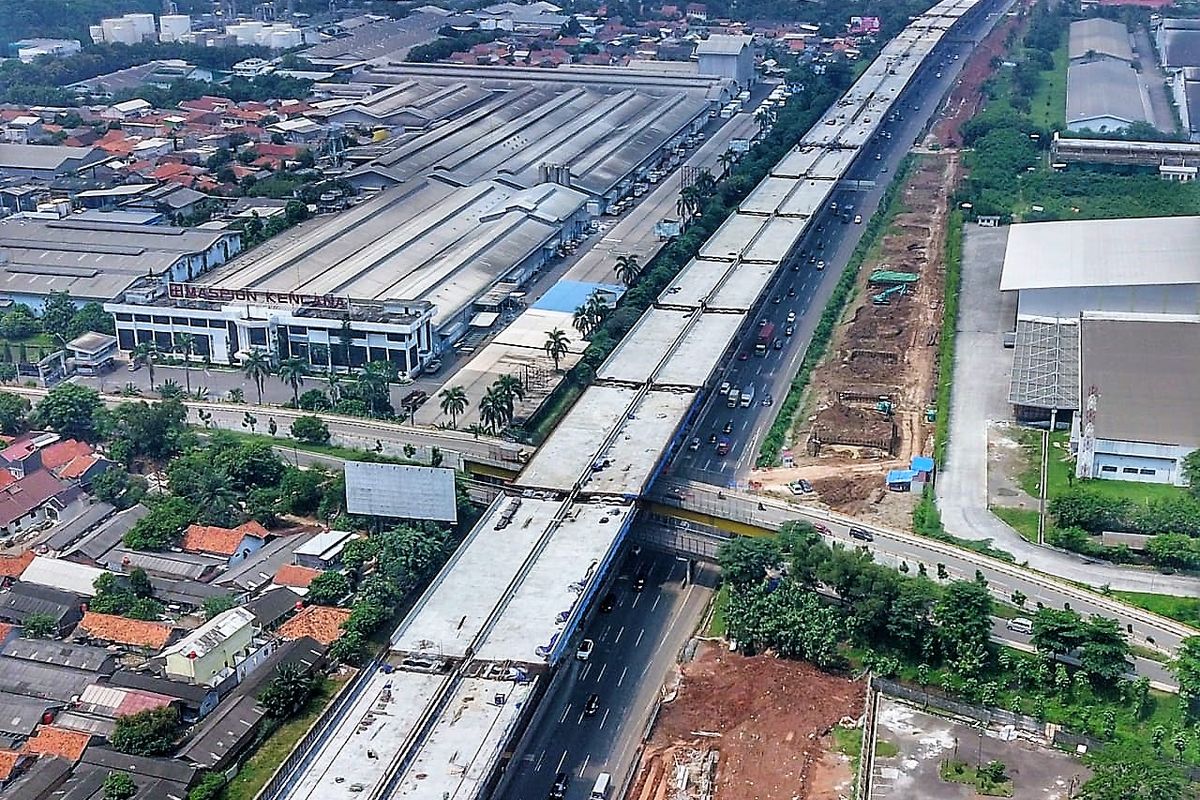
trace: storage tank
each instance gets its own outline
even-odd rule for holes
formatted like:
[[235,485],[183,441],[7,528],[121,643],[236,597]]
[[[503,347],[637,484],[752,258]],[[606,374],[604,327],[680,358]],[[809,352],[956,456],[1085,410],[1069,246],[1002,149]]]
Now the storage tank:
[[156,33],[155,18],[153,14],[143,13],[131,13],[124,16],[125,20],[132,24],[138,38],[137,41],[156,40]]
[[280,50],[288,49],[299,46],[302,42],[302,36],[300,31],[293,27],[287,26],[285,27],[277,27],[271,30],[269,35],[269,39],[266,43],[271,49]]
[[174,42],[179,41],[191,31],[191,21],[189,15],[163,15],[160,19],[160,40],[166,42]]

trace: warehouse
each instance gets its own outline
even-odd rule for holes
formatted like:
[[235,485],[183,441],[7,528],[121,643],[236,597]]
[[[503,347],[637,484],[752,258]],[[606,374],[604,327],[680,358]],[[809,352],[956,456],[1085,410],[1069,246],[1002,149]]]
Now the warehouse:
[[1072,63],[1105,59],[1110,59],[1132,64],[1134,56],[1126,26],[1120,22],[1099,18],[1075,21],[1069,27],[1069,58]]
[[713,75],[732,79],[741,89],[747,89],[753,84],[755,75],[752,37],[745,35],[733,35],[715,34],[698,43],[695,52],[699,62],[699,72],[704,75]]
[[1186,483],[1181,460],[1200,445],[1200,417],[1195,412],[1195,398],[1200,395],[1200,373],[1195,368],[1195,354],[1200,351],[1200,317],[1189,315],[1084,314],[1081,319],[1080,394],[1086,413],[1077,415],[1071,441],[1077,450],[1076,475],[1082,478],[1096,478],[1182,485]]
[[239,233],[66,218],[58,220],[0,220],[0,297],[39,308],[49,292],[66,291],[78,302],[112,300],[130,289],[148,282],[179,281],[194,278],[221,264],[241,250]]
[[1116,60],[1107,59],[1073,64],[1068,68],[1066,118],[1067,129],[1071,131],[1090,131],[1098,133],[1112,133],[1138,122],[1153,124],[1147,92],[1138,74],[1129,63]]
[[1200,20],[1192,19],[1160,19],[1155,30],[1155,43],[1162,67],[1169,71],[1189,67],[1200,67]]

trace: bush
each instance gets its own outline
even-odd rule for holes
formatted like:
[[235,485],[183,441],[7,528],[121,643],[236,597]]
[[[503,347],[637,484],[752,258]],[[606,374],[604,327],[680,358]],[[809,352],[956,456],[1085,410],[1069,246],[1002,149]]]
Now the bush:
[[178,711],[173,707],[144,710],[135,714],[118,717],[110,742],[114,749],[130,755],[153,756],[163,755],[172,751],[180,720]]
[[305,415],[296,419],[291,426],[291,436],[301,443],[324,444],[330,440],[330,432],[325,422],[316,416],[310,415]]

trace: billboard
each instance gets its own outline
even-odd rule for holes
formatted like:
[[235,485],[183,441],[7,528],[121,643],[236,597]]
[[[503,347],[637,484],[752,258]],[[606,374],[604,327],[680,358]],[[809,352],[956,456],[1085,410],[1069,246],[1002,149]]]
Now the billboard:
[[347,511],[356,514],[457,523],[457,511],[454,469],[351,461],[345,464],[346,493]]

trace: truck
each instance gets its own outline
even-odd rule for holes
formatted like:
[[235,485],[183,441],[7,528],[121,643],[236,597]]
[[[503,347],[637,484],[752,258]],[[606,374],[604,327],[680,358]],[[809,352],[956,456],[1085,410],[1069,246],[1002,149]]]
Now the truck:
[[741,394],[740,399],[740,406],[743,408],[747,408],[752,405],[755,394],[755,389],[754,385],[748,385]]
[[740,399],[740,390],[736,387],[729,389],[727,407],[730,408],[735,408],[738,406]]
[[768,322],[759,329],[754,351],[760,356],[765,356],[771,346],[774,335],[775,327],[772,322]]

